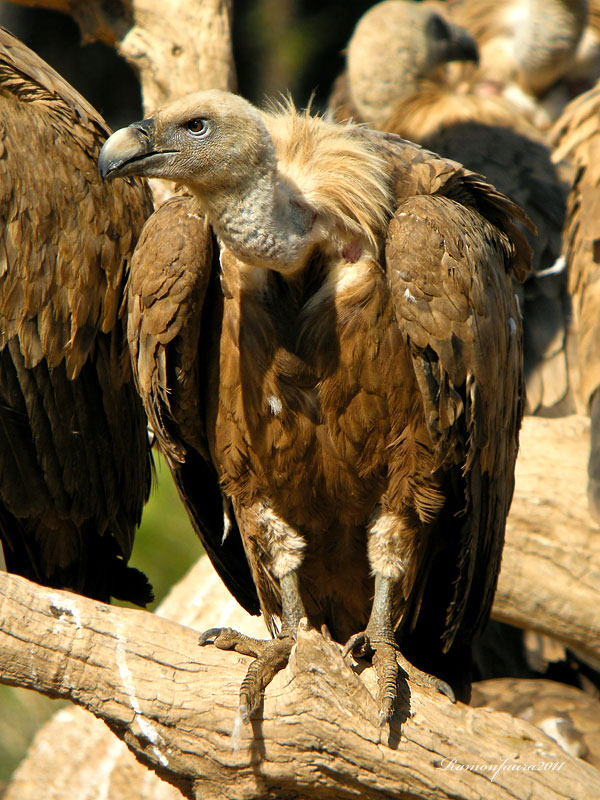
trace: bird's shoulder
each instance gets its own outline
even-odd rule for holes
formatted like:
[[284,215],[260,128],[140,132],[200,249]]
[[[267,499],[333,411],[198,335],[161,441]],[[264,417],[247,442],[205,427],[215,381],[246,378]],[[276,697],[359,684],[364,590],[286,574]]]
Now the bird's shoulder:
[[69,374],[76,375],[88,357],[96,332],[113,330],[120,316],[129,259],[142,224],[152,208],[149,192],[141,183],[131,181],[113,189],[101,184],[97,169],[97,157],[108,128],[98,113],[46,63],[9,33],[0,28],[0,237],[0,304],[1,346],[17,335],[28,366],[45,359],[54,367],[65,358]]
[[198,354],[204,302],[212,270],[212,232],[194,199],[188,195],[171,197],[154,212],[145,224],[132,259],[128,296],[128,338],[135,379],[151,424],[164,450],[175,462],[183,459],[186,443],[203,452],[204,447],[197,439],[202,426],[198,409]]

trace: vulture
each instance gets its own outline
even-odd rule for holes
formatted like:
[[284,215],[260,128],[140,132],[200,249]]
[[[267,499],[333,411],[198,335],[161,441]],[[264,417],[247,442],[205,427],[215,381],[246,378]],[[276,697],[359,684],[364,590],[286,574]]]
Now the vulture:
[[[499,571],[506,517],[511,499],[523,397],[521,323],[511,277],[524,278],[529,266],[530,248],[515,224],[525,214],[480,177],[395,136],[297,111],[290,102],[263,112],[239,96],[214,90],[188,95],[110,136],[101,153],[98,167],[104,177],[154,176],[184,184],[192,195],[163,205],[147,222],[133,257],[128,332],[137,383],[151,422],[211,558],[233,594],[252,612],[262,611],[274,640],[253,640],[229,629],[209,629],[199,641],[255,657],[240,690],[240,715],[247,721],[274,673],[286,665],[301,621],[327,629],[347,654],[372,655],[378,677],[381,725],[393,715],[399,674],[465,700],[469,695],[471,642],[488,617]],[[236,552],[230,562],[223,548]]]
[[576,98],[568,105],[552,130],[552,137],[556,145],[554,156],[557,160],[567,158],[572,161],[575,175],[568,199],[567,215],[563,233],[563,248],[569,271],[569,288],[572,296],[574,325],[576,336],[578,379],[577,401],[579,410],[591,416],[591,445],[588,466],[588,499],[590,511],[596,520],[600,524],[600,160],[600,83],[593,88]]
[[97,173],[97,155],[110,132],[100,115],[55,71],[5,29],[0,29],[0,537],[7,569],[48,586],[67,589],[107,602],[111,596],[145,606],[153,597],[146,575],[127,565],[150,486],[151,462],[145,413],[134,384],[126,335],[125,292],[134,245],[152,208],[150,196],[140,182],[131,178],[109,192]]
[[[565,219],[567,187],[551,159],[551,150],[527,119],[504,97],[478,95],[470,85],[458,85],[441,69],[444,60],[471,60],[476,52],[475,41],[440,14],[441,3],[387,0],[370,8],[358,22],[347,47],[347,69],[332,91],[329,106],[338,121],[350,117],[386,131],[396,133],[478,172],[523,209],[536,226],[537,236],[525,230],[533,250],[532,272],[523,286],[517,286],[524,322],[524,356],[528,413],[554,415],[572,410],[573,402],[567,353],[570,310],[567,276],[561,256],[561,231]],[[434,62],[437,72],[433,73],[429,67]]]
[[462,0],[446,0],[447,12],[453,21],[470,31],[477,41],[481,60],[477,71],[477,83],[482,92],[501,93],[527,114],[541,127],[547,127],[556,117],[568,99],[568,88],[564,81],[579,55],[579,49],[588,20],[588,0]]

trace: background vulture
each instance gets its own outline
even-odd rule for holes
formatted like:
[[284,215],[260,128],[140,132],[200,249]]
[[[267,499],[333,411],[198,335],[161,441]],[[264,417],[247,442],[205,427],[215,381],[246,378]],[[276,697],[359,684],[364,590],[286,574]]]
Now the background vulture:
[[[480,54],[480,62],[475,78],[481,91],[499,93],[512,101],[539,126],[545,127],[555,119],[570,97],[570,72],[577,63],[579,70],[594,69],[594,28],[588,21],[588,0],[450,0],[446,1],[447,12],[455,22],[469,30],[476,39]],[[585,50],[581,49],[586,32]]]
[[574,180],[569,194],[567,216],[563,236],[563,246],[569,267],[569,286],[572,297],[577,346],[578,382],[577,397],[581,411],[591,414],[591,448],[588,466],[588,498],[590,511],[600,524],[600,205],[600,131],[598,124],[600,109],[600,84],[573,100],[566,108],[554,127],[552,135],[556,144],[554,156],[558,159],[569,158],[574,165]]
[[0,28],[0,534],[8,569],[50,586],[68,588],[105,601],[114,596],[145,605],[153,595],[144,574],[126,565],[149,490],[151,469],[144,411],[133,384],[126,340],[123,301],[131,254],[142,226],[152,207],[147,191],[131,179],[108,192],[97,174],[97,156],[109,132],[102,118],[56,72],[9,33]]
[[524,363],[529,413],[554,415],[574,409],[567,358],[568,324],[570,317],[568,280],[561,254],[561,233],[565,218],[567,189],[551,159],[551,150],[525,116],[504,96],[478,94],[471,82],[458,82],[446,72],[450,61],[474,61],[478,50],[472,36],[441,14],[448,9],[442,4],[433,2],[416,3],[411,0],[387,0],[372,7],[358,22],[347,47],[347,68],[334,87],[329,105],[338,120],[352,118],[410,139],[485,176],[487,180],[524,209],[537,228],[537,235],[524,229],[533,249],[532,272],[523,286],[516,286],[524,321]]
[[[316,626],[326,624],[336,640],[357,652],[373,652],[379,680],[382,723],[394,710],[398,659],[409,676],[464,698],[468,696],[471,639],[488,617],[500,563],[506,514],[510,504],[522,402],[520,317],[510,276],[525,277],[530,248],[512,222],[525,219],[519,209],[476,175],[394,136],[351,125],[337,125],[287,107],[264,114],[238,96],[211,90],[187,96],[140,122],[115,132],[102,149],[99,166],[104,176],[147,175],[185,183],[194,197],[166,203],[146,224],[132,263],[129,333],[137,382],[159,440],[176,471],[205,459],[204,481],[187,485],[186,499],[222,576],[251,611],[255,591],[271,632],[280,631],[274,642],[255,641],[227,629],[211,629],[200,639],[256,657],[241,688],[240,711],[246,719],[273,673],[286,664],[301,617]],[[197,517],[215,474],[222,492],[226,523]],[[236,538],[238,525],[249,566],[224,562],[222,548]]]

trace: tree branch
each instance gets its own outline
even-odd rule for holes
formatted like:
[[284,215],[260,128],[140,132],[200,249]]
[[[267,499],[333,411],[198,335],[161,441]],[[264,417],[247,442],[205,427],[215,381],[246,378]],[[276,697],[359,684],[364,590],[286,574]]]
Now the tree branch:
[[547,634],[575,649],[583,657],[600,668],[600,532],[588,511],[586,493],[589,446],[589,419],[579,416],[555,419],[525,418],[521,434],[521,446],[516,468],[516,487],[508,522],[506,540],[499,583],[492,612],[494,617],[520,627]]
[[[1,682],[33,688],[50,696],[69,698],[106,722],[140,759],[189,798],[255,798],[269,796],[383,798],[391,793],[402,798],[516,798],[564,799],[576,783],[581,800],[600,796],[600,772],[564,753],[538,730],[507,715],[452,704],[434,693],[411,686],[402,690],[399,712],[390,728],[378,728],[372,669],[365,669],[360,678],[341,657],[339,646],[326,640],[314,630],[302,631],[289,665],[267,689],[263,707],[251,725],[242,726],[233,738],[238,690],[249,660],[211,647],[199,648],[195,631],[146,612],[110,607],[67,593],[44,589],[14,575],[0,574]],[[540,769],[541,763],[561,764],[560,769]],[[496,774],[484,766],[505,763]],[[457,770],[458,764],[478,767],[472,770]]]
[[134,68],[140,77],[143,105],[146,112],[188,92],[209,88],[234,90],[236,83],[231,41],[232,0],[118,0],[108,3],[103,0],[10,0],[16,4],[45,8],[70,14],[78,24],[85,42],[98,40],[114,47]]

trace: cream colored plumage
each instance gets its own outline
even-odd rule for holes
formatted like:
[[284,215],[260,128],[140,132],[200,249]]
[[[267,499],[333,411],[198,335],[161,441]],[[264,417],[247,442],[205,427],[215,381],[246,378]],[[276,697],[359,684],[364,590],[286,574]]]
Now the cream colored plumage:
[[587,0],[469,0],[447,0],[447,10],[451,19],[468,30],[476,39],[480,54],[480,62],[475,80],[482,89],[501,93],[540,126],[545,127],[556,117],[568,99],[567,87],[561,82],[573,65],[587,21]]

